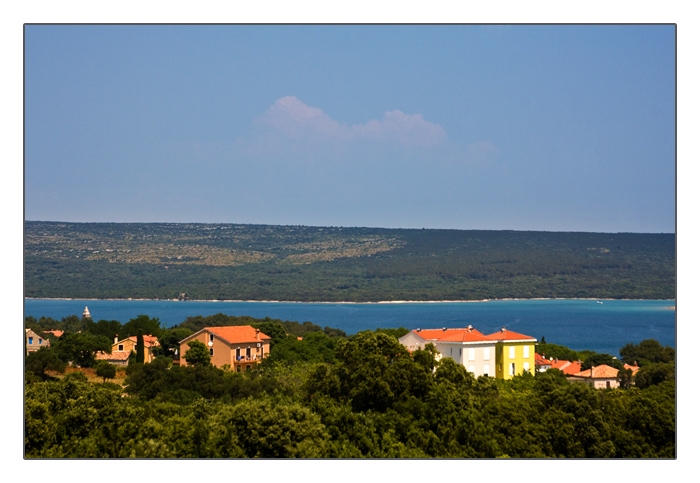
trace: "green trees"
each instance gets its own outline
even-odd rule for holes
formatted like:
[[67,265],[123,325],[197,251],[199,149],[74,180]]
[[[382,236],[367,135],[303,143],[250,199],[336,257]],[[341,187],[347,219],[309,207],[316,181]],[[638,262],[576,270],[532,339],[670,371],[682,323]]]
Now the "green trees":
[[101,351],[111,353],[112,346],[112,342],[104,336],[91,334],[86,332],[65,334],[61,337],[56,345],[56,349],[58,357],[65,362],[71,362],[80,367],[92,367],[95,362],[95,353]]
[[620,349],[620,355],[623,361],[628,364],[632,364],[636,363],[641,366],[653,363],[667,363],[675,361],[675,350],[671,347],[667,346],[663,346],[657,341],[653,339],[647,339],[637,344],[629,343]]
[[[392,336],[379,332],[364,332],[343,340],[327,336],[324,332],[314,332],[299,340],[290,336],[278,343],[293,360],[279,359],[243,374],[205,364],[209,352],[204,344],[194,342],[185,354],[188,366],[173,365],[168,356],[158,356],[153,362],[130,366],[124,392],[115,384],[88,383],[82,373],[45,381],[29,377],[25,389],[25,455],[29,458],[242,458],[438,458],[550,458],[673,458],[675,454],[675,381],[666,377],[652,384],[620,389],[596,390],[581,382],[570,383],[559,370],[517,376],[507,381],[471,374],[447,356],[436,363],[434,346],[408,353]],[[652,377],[649,370],[667,362],[645,365],[639,371]],[[99,362],[95,372],[106,381],[102,368],[109,365]]]
[[99,361],[95,366],[95,373],[98,377],[102,377],[104,383],[107,378],[112,379],[116,376],[116,369],[113,365],[108,363],[105,361]]
[[140,327],[137,331],[137,341],[135,351],[135,359],[136,363],[143,364],[145,360],[145,347],[144,342],[143,331]]
[[188,343],[189,349],[184,353],[183,358],[186,360],[188,364],[196,366],[205,366],[210,364],[210,354],[205,344],[197,340],[193,340]]
[[44,347],[27,355],[25,362],[25,371],[29,372],[42,379],[46,378],[46,370],[61,372],[65,371],[66,363],[60,359],[55,349],[48,347]]

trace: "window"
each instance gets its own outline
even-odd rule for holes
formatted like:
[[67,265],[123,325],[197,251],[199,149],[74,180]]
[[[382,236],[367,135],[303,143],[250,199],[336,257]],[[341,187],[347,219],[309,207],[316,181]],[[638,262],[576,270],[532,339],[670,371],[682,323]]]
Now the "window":
[[488,348],[484,348],[484,353],[483,351],[484,356],[484,360],[490,360],[490,348],[486,347]]
[[530,346],[526,345],[524,346],[523,347],[523,358],[528,359],[529,357],[529,347]]
[[118,351],[123,351],[124,349],[124,348],[123,344],[119,344],[118,347]]
[[472,373],[476,372],[475,371],[474,365],[469,365],[468,368],[468,372]]
[[469,348],[469,359],[470,361],[474,361],[475,359],[475,349],[473,348]]
[[214,341],[214,336],[213,334],[209,334],[209,341],[212,342]]
[[490,366],[487,364],[485,364],[484,367],[484,375],[487,375],[488,377],[490,370]]
[[524,371],[529,372],[530,370],[530,366],[529,362],[524,362],[523,367]]
[[246,357],[250,358],[251,354],[251,349],[252,348],[248,347],[246,349]]
[[213,356],[214,354],[214,349],[212,348],[210,348],[209,351],[210,356]]
[[43,344],[42,343],[42,339],[40,337],[38,340],[39,345]]
[[240,347],[236,348],[235,357],[236,355],[236,360],[240,360],[240,348],[238,348]]
[[33,337],[30,336],[28,339],[28,344],[31,344],[29,345],[33,344]]
[[514,376],[515,374],[515,363],[510,363],[509,366],[509,375]]
[[510,359],[514,359],[515,357],[515,346],[509,346],[509,357]]

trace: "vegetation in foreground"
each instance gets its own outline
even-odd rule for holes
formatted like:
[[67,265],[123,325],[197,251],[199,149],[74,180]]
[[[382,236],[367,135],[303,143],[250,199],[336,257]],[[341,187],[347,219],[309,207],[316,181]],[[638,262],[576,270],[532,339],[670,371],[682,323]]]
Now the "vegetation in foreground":
[[472,300],[508,298],[588,298],[675,299],[676,275],[675,234],[593,233],[394,229],[211,224],[66,223],[26,221],[25,226],[25,295],[29,297],[124,298],[175,299],[184,293],[188,299],[313,301]]
[[[25,413],[25,455],[29,458],[499,458],[675,458],[675,351],[654,341],[626,345],[620,352],[623,362],[640,362],[635,386],[596,391],[584,383],[571,383],[556,369],[534,375],[525,374],[508,381],[474,376],[447,357],[436,363],[432,346],[410,353],[396,340],[406,329],[367,331],[348,337],[339,332],[307,326],[302,338],[287,334],[283,324],[265,318],[273,338],[272,356],[250,373],[238,373],[216,368],[204,360],[194,366],[174,366],[167,345],[153,363],[128,365],[124,381],[90,382],[81,372],[62,373],[66,363],[96,365],[83,352],[60,349],[70,338],[70,332],[26,358]],[[229,324],[236,319],[222,315],[191,319],[192,328],[180,327],[164,330],[164,339],[170,330],[193,330],[200,324]],[[157,328],[157,320],[142,315],[131,324]],[[95,336],[96,328],[109,322],[100,320],[84,333]],[[548,343],[548,350],[569,350]],[[30,318],[27,324],[36,326],[40,322]]]

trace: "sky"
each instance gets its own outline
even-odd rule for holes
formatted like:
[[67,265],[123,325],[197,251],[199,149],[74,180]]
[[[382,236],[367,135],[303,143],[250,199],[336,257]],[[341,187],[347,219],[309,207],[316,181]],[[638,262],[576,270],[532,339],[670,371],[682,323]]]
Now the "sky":
[[26,220],[90,222],[183,222],[415,228],[676,233],[676,25],[24,25],[24,216]]

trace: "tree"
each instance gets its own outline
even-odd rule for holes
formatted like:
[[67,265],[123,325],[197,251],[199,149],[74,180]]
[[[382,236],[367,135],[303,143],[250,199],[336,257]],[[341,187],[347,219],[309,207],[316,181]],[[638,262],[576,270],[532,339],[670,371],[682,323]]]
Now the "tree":
[[105,361],[99,361],[95,367],[95,374],[99,377],[103,377],[103,384],[107,378],[113,379],[116,375],[116,368],[111,364]]
[[675,349],[668,346],[663,346],[657,341],[653,339],[647,339],[637,344],[629,343],[620,349],[620,356],[625,363],[632,364],[637,363],[641,366],[652,363],[667,363],[675,361]]
[[659,384],[665,381],[671,381],[675,379],[675,362],[670,362],[668,363],[662,363],[648,364],[641,367],[639,369],[635,375],[635,385],[640,388],[645,388],[650,386]]
[[624,365],[617,359],[612,356],[613,355],[598,353],[592,353],[591,355],[587,356],[584,360],[581,365],[581,370],[585,370],[589,369],[594,366],[607,365],[619,369],[624,369]]
[[60,359],[65,362],[71,362],[81,367],[92,367],[95,362],[95,353],[101,351],[111,353],[112,346],[112,342],[104,336],[98,336],[85,332],[65,334],[61,337],[56,345],[57,354]]
[[205,344],[197,340],[193,340],[188,343],[189,348],[182,357],[187,361],[187,364],[197,366],[205,366],[210,364],[210,360],[211,358],[208,350]]
[[30,372],[43,379],[46,377],[45,371],[50,370],[60,372],[64,372],[66,365],[58,356],[55,349],[48,347],[44,347],[36,351],[32,352],[25,358],[25,370]]
[[140,328],[142,330],[142,334],[151,335],[158,338],[162,335],[163,330],[160,326],[160,322],[158,318],[151,318],[146,315],[139,315],[138,317],[130,319],[123,327],[122,331],[120,334],[120,339],[132,336],[137,335]]
[[121,322],[114,320],[101,320],[94,322],[89,319],[86,322],[86,331],[96,335],[102,335],[111,340],[123,330]]
[[143,364],[145,361],[145,347],[144,342],[143,331],[140,327],[137,331],[136,357],[136,362]]
[[170,328],[165,330],[159,340],[160,345],[154,348],[154,352],[157,355],[164,355],[170,357],[174,356],[175,351],[180,349],[180,345],[179,343],[193,333],[190,329],[184,328]]

